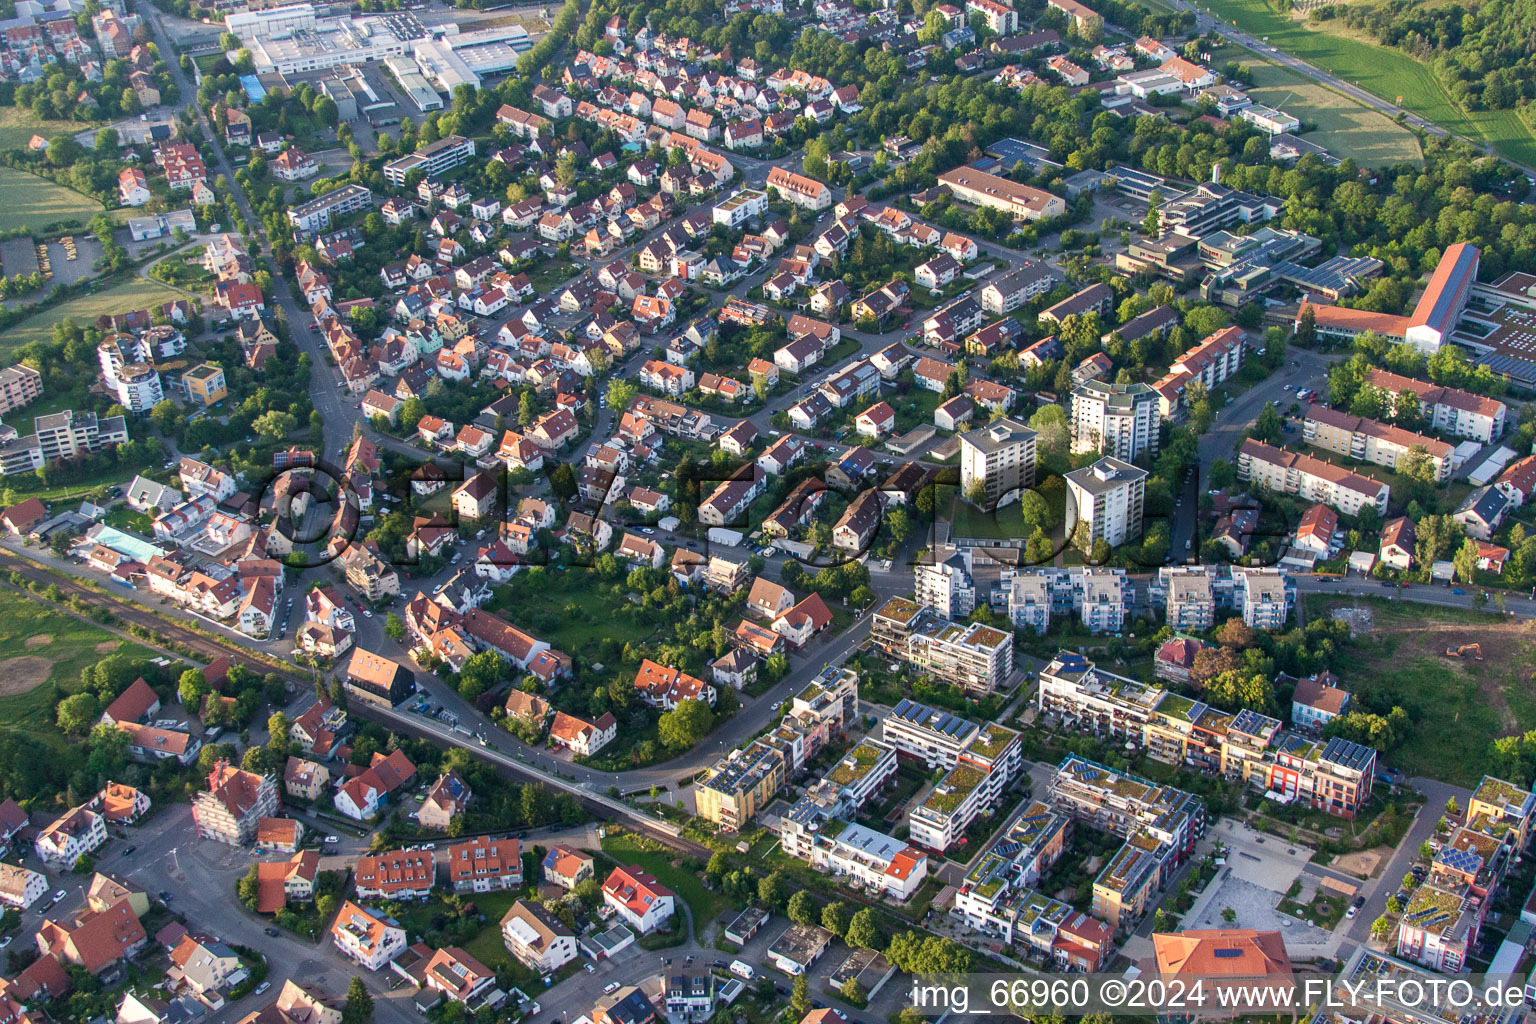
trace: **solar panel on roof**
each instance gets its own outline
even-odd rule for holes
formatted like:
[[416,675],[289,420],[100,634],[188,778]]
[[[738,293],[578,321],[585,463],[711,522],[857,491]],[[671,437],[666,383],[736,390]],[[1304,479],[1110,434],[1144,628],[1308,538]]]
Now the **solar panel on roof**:
[[1228,959],[1229,958],[1240,958],[1243,954],[1243,950],[1235,948],[1219,948],[1214,951],[1214,956],[1218,958]]

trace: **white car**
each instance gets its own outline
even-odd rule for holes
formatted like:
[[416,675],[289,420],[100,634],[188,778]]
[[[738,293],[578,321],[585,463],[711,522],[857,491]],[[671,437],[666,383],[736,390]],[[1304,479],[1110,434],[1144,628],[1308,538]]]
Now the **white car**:
[[50,903],[56,903],[64,899],[67,895],[67,891],[62,889],[61,889],[54,892]]
[[268,991],[271,987],[271,981],[264,981],[259,985],[258,985],[253,994],[258,996]]
[[604,987],[604,994],[610,994],[618,989],[620,986],[618,982],[611,982]]
[[339,838],[334,835],[329,835],[324,838],[323,843],[326,845],[335,845],[339,843]]

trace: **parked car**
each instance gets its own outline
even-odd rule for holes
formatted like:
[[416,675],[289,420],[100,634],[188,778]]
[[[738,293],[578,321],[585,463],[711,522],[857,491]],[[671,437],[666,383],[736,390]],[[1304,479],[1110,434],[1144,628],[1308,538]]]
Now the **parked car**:
[[265,927],[263,930],[265,935],[272,937],[279,937],[280,933],[275,927]]
[[617,982],[609,982],[604,988],[604,994],[610,994],[618,989],[621,985]]
[[263,981],[254,991],[253,995],[261,995],[271,988],[271,981]]
[[326,845],[336,845],[339,841],[338,837],[334,835],[329,835],[324,838],[323,843]]
[[589,974],[595,974],[595,967],[591,962],[587,962],[582,965],[585,972]]

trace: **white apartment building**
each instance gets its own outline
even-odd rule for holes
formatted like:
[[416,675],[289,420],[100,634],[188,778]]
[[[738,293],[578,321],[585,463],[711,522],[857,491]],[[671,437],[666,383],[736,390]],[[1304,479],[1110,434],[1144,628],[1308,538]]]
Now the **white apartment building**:
[[712,208],[712,222],[717,225],[722,225],[733,230],[740,228],[755,217],[760,217],[767,211],[767,196],[764,191],[753,189],[743,189],[735,192],[729,197]]
[[1182,632],[1209,630],[1214,624],[1216,604],[1211,577],[1202,573],[1191,573],[1174,576],[1168,581],[1165,608],[1166,624],[1172,629]]
[[1114,547],[1141,537],[1147,472],[1113,456],[1106,455],[1089,466],[1066,474],[1072,541],[1084,552],[1091,551],[1094,543],[1101,540]]
[[930,552],[926,559],[914,567],[915,601],[947,619],[965,618],[975,611],[976,604],[976,589],[972,574],[973,558],[970,549],[945,547]]
[[108,840],[105,817],[81,806],[69,811],[46,827],[34,842],[34,850],[45,864],[61,868],[73,865],[79,858],[92,852]]
[[347,900],[330,929],[334,945],[344,955],[369,971],[376,971],[385,966],[406,948],[406,933],[397,923],[383,915]]
[[129,412],[141,415],[147,413],[165,397],[159,373],[152,367],[146,364],[131,364],[122,367],[117,371],[114,383],[118,402]]
[[513,904],[502,918],[500,924],[504,944],[511,954],[527,967],[539,972],[555,970],[574,959],[578,952],[575,934],[540,904],[520,899]]
[[1145,383],[1119,384],[1091,379],[1075,387],[1072,394],[1072,453],[1096,452],[1132,462],[1143,452],[1157,453],[1160,421],[1158,394]]
[[1128,599],[1128,582],[1124,572],[1102,567],[1086,567],[1081,574],[1079,586],[1073,596],[1075,608],[1083,625],[1091,632],[1097,634],[1120,632],[1126,623]]
[[1431,427],[1443,433],[1474,439],[1486,444],[1502,435],[1507,413],[1506,407],[1502,402],[1460,390],[1441,386],[1374,368],[1368,374],[1364,383],[1384,392],[1389,410],[1399,394],[1405,390],[1414,392],[1419,398],[1421,412],[1428,420]]
[[1326,504],[1347,515],[1357,515],[1362,508],[1372,507],[1385,517],[1390,495],[1389,486],[1370,477],[1355,473],[1309,455],[1280,449],[1253,438],[1247,438],[1240,447],[1237,474],[1239,480],[1258,484],[1280,493],[1297,495],[1306,500]]
[[1286,623],[1291,602],[1288,576],[1282,570],[1268,568],[1252,569],[1233,566],[1232,573],[1235,588],[1234,601],[1240,604],[1243,620],[1250,627],[1261,629],[1282,629]]
[[1414,448],[1422,449],[1434,468],[1435,481],[1443,483],[1451,476],[1453,447],[1446,442],[1385,423],[1317,405],[1309,405],[1306,409],[1301,436],[1308,445],[1367,462],[1393,469]]
[[1003,417],[986,426],[960,435],[962,495],[969,496],[978,485],[983,489],[987,507],[1005,504],[1014,491],[1032,486],[1035,479],[1037,433],[1020,421],[1009,417]]
[[1006,680],[1013,669],[1013,639],[1012,634],[981,623],[956,623],[940,620],[927,623],[912,632],[907,641],[906,659],[913,667],[938,679],[961,687],[969,693],[982,694],[991,693]]
[[1039,635],[1044,635],[1049,629],[1053,603],[1049,585],[1045,577],[1037,574],[1021,574],[1015,576],[1008,582],[1007,605],[1009,621],[1015,630],[1032,629]]
[[864,802],[872,797],[897,772],[896,748],[867,738],[850,751],[820,780],[809,787],[785,817],[780,831],[784,851],[807,861],[817,869],[893,899],[906,901],[921,885],[928,872],[927,855],[904,842],[868,828],[846,824]]
[[979,816],[995,808],[1009,782],[1018,769],[1008,770],[1002,759],[1019,764],[1019,734],[1000,726],[990,724],[983,726],[957,765],[942,778],[921,805],[912,810],[909,817],[910,839],[914,845],[939,852],[947,850],[959,842],[973,821]]
[[843,884],[851,884],[890,901],[905,902],[917,892],[928,875],[928,855],[904,841],[855,823],[848,823],[835,835],[818,834],[810,846],[808,861],[813,868],[830,875]]
[[48,880],[43,874],[15,865],[0,863],[0,903],[23,910],[29,907],[48,891]]

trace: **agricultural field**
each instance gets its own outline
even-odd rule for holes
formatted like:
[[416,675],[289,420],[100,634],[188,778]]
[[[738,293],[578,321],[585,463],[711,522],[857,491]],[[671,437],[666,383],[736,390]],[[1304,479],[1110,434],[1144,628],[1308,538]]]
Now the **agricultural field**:
[[1483,140],[1505,157],[1528,165],[1536,164],[1536,138],[1512,110],[1466,113],[1454,105],[1434,77],[1429,66],[1401,52],[1343,32],[1329,22],[1316,27],[1300,15],[1280,12],[1263,0],[1209,0],[1205,7],[1213,14],[1295,56],[1475,141]]
[[5,332],[0,342],[0,359],[9,359],[16,349],[31,342],[51,339],[54,324],[68,317],[81,324],[93,322],[98,316],[133,311],[185,297],[182,293],[155,282],[133,277],[95,292],[75,297],[34,316]]
[[1341,158],[1353,158],[1359,165],[1376,167],[1402,162],[1422,165],[1422,151],[1417,136],[1391,119],[1319,84],[1308,81],[1288,70],[1269,63],[1250,62],[1255,85],[1246,91],[1258,102],[1281,109],[1318,127],[1303,137]]
[[67,221],[77,221],[82,227],[104,208],[96,200],[46,179],[8,167],[0,167],[0,189],[6,197],[5,203],[0,205],[0,232],[23,228],[39,231],[49,225]]
[[151,656],[149,650],[58,611],[54,605],[0,588],[0,649],[8,653],[0,663],[0,729],[12,730],[49,743],[64,743],[63,737],[56,731],[52,710],[55,686],[67,694],[79,690],[82,669],[95,664],[107,655],[119,653],[138,658]]
[[[1462,785],[1473,784],[1484,773],[1492,740],[1536,729],[1536,701],[1531,694],[1533,656],[1536,652],[1536,629],[1530,623],[1472,610],[1393,602],[1374,598],[1312,596],[1306,599],[1306,616],[1346,616],[1354,627],[1354,641],[1332,669],[1366,707],[1401,705],[1414,721],[1408,737],[1386,760],[1409,777],[1422,776]],[[1481,644],[1483,660],[1446,657],[1446,649],[1474,642]]]

